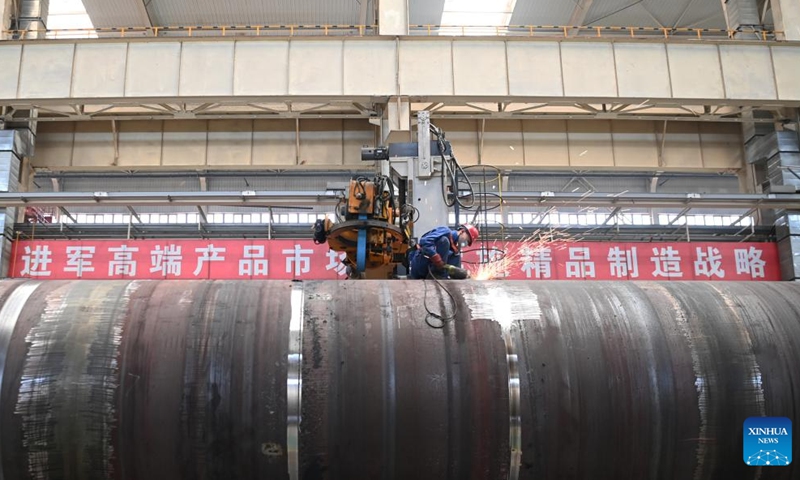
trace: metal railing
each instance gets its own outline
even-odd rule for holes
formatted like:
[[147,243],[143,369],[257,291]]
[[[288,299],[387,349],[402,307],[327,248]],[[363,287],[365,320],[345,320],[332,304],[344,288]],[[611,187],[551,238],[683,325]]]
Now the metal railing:
[[[640,39],[746,40],[785,41],[784,32],[768,30],[753,30],[747,31],[701,28],[663,28],[657,27],[518,25],[502,26],[409,25],[409,36],[442,36],[447,37],[472,36],[530,37],[553,38],[617,38],[624,37]],[[187,26],[123,27],[71,29],[48,29],[4,30],[2,40],[50,39],[130,38],[135,37],[224,37],[233,36],[256,37],[269,36],[286,37],[309,36],[378,36],[378,25],[198,25]]]

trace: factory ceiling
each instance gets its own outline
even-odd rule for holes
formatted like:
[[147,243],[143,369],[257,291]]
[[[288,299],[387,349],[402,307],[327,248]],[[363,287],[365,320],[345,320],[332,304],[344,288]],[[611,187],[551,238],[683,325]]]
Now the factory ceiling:
[[[445,0],[409,0],[410,23],[429,25],[476,25],[476,19],[482,19],[480,26],[504,24],[523,25],[635,26],[669,28],[689,27],[698,28],[726,28],[720,0]],[[284,24],[307,25],[374,23],[374,0],[273,0],[266,2],[259,0],[82,0],[94,27],[229,25],[269,25]],[[52,4],[69,0],[50,0]]]

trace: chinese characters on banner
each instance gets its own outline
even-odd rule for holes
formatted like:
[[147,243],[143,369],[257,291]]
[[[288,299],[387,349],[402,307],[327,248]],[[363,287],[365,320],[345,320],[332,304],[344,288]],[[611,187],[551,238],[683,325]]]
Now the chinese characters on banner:
[[[60,241],[19,241],[14,244],[11,276],[44,279],[339,279],[347,277],[341,261],[345,255],[305,240],[162,240]],[[754,281],[781,280],[776,244],[766,243],[555,243],[533,248],[526,244],[510,242],[494,245],[488,252],[490,261],[501,258],[503,249],[506,257],[515,261],[503,263],[499,276],[506,279],[557,280],[675,280]],[[465,266],[473,269],[480,258],[480,251],[473,250],[464,254]]]

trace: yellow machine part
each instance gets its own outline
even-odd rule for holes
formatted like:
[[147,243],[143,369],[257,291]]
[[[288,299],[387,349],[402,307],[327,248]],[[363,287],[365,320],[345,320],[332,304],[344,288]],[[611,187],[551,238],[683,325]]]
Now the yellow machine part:
[[[385,278],[386,274],[373,275],[370,271],[393,265],[396,259],[404,257],[408,249],[408,244],[403,241],[404,237],[399,228],[387,224],[379,225],[375,222],[370,222],[367,234],[366,270],[367,278]],[[350,221],[334,225],[330,229],[327,240],[329,247],[333,250],[346,253],[345,264],[355,267],[357,263],[358,230],[364,226],[362,221]]]
[[366,181],[359,181],[354,179],[350,181],[348,204],[348,213],[356,215],[367,215],[371,217],[373,215],[375,195],[375,183]]

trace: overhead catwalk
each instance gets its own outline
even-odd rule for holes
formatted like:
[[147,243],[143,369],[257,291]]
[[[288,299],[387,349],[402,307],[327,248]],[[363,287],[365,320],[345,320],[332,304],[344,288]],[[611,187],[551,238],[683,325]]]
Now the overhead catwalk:
[[800,467],[756,468],[742,461],[742,423],[751,416],[784,416],[798,420],[800,405],[800,285],[792,283],[472,282],[379,281],[313,282],[257,281],[0,281],[0,461],[3,479],[241,479],[454,479],[608,480],[633,479],[799,479]]

